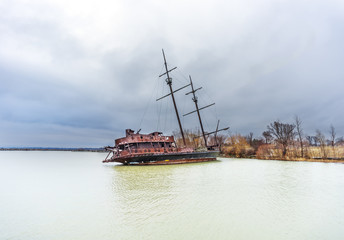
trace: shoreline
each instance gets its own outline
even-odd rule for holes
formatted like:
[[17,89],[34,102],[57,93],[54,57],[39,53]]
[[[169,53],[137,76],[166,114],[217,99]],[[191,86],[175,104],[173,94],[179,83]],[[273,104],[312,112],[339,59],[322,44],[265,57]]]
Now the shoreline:
[[344,163],[344,159],[337,159],[339,160],[333,159],[277,159],[279,158],[273,159],[269,159],[257,158],[255,159],[262,160],[270,160],[285,161],[302,162],[314,162],[331,163],[342,163],[342,164]]
[[105,152],[107,151],[103,148],[0,148],[0,151],[62,151],[79,152]]
[[[333,163],[340,163],[344,164],[344,159],[332,159],[312,158],[313,159],[299,158],[288,159],[278,158],[259,158],[254,156],[248,157],[242,157],[230,156],[222,154],[221,155],[217,157],[225,158],[246,159],[266,160],[281,161],[303,162],[312,162]],[[53,151],[51,152],[59,151],[80,152],[105,152],[107,151],[103,148],[0,148],[0,151]]]
[[300,158],[287,159],[279,158],[267,158],[249,157],[237,157],[233,156],[221,155],[220,157],[228,158],[245,159],[251,159],[264,160],[283,161],[302,162],[314,162],[333,163],[344,163],[344,159],[331,159],[313,158],[314,159]]

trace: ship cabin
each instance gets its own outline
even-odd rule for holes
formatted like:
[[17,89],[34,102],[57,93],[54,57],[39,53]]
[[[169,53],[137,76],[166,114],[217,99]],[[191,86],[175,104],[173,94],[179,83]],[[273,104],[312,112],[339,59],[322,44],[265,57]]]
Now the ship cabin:
[[117,149],[117,155],[123,156],[128,155],[154,154],[166,153],[171,152],[176,152],[177,148],[173,136],[163,136],[161,132],[153,132],[149,134],[140,134],[139,132],[135,133],[132,129],[126,129],[126,137],[120,138],[115,140],[115,144]]

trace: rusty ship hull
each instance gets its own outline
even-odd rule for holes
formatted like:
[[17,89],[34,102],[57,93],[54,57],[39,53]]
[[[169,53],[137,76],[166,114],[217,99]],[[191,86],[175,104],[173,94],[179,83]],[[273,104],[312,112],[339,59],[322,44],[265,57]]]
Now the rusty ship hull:
[[158,154],[151,154],[129,155],[121,157],[117,157],[102,161],[104,162],[114,162],[121,163],[125,165],[167,165],[176,164],[193,163],[204,162],[215,161],[220,151],[206,151],[204,152],[192,152],[178,153],[178,152]]

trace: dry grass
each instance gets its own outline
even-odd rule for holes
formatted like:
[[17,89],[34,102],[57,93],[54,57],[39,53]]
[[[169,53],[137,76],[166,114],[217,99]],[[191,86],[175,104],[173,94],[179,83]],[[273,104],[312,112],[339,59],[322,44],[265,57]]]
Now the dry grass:
[[233,135],[227,138],[226,144],[227,145],[223,147],[223,153],[224,153],[229,156],[234,156],[240,158],[247,157],[254,154],[254,149],[249,145],[244,137],[238,134],[234,135]]
[[291,161],[298,161],[321,162],[329,162],[344,163],[344,146],[334,146],[336,147],[326,146],[322,147],[318,146],[306,147],[304,150],[304,157],[301,157],[301,149],[297,147],[293,147],[289,148],[285,157],[282,157],[282,150],[275,145],[271,144],[272,145],[263,145],[258,148],[256,155],[258,159],[269,159]]
[[306,152],[309,158],[343,158],[344,156],[344,146],[337,146],[333,147],[329,146],[327,146],[323,148],[319,147],[308,147],[306,150]]

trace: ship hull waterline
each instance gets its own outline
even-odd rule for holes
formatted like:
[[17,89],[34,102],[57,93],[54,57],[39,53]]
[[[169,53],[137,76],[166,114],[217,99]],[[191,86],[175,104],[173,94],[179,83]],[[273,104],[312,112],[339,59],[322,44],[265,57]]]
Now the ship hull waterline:
[[148,154],[132,155],[125,157],[111,158],[102,162],[106,163],[109,162],[114,162],[121,163],[124,165],[165,165],[180,164],[193,163],[204,162],[215,161],[219,151],[208,151],[204,152],[180,153],[175,153],[153,154]]

